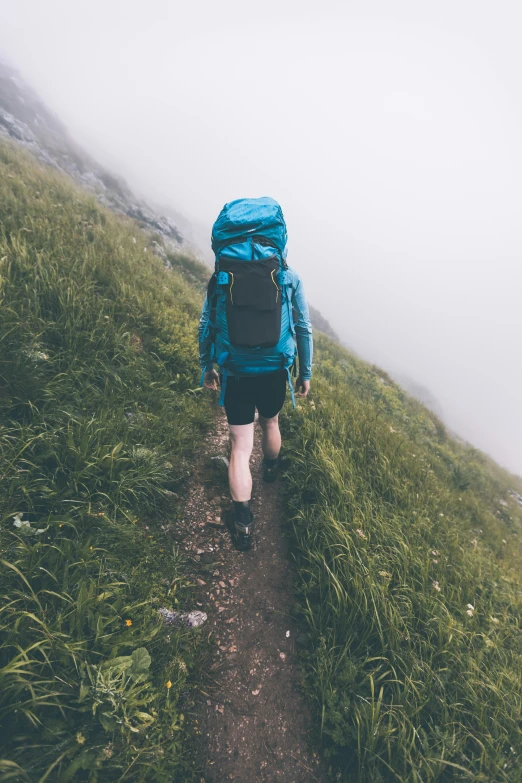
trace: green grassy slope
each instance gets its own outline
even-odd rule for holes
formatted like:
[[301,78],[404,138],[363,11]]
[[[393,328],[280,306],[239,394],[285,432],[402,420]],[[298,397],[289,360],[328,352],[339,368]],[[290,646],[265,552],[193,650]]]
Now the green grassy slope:
[[[211,406],[199,394],[195,327],[208,271],[188,256],[172,256],[170,273],[146,247],[148,242],[132,223],[116,219],[53,172],[42,169],[11,146],[0,143],[0,755],[0,776],[18,781],[190,781],[193,773],[186,715],[206,650],[201,634],[183,627],[165,628],[158,618],[158,607],[191,609],[191,575],[168,531],[180,514],[184,484],[196,448],[211,418]],[[284,481],[288,525],[297,561],[297,606],[307,641],[303,656],[305,679],[334,779],[345,781],[513,781],[522,780],[520,594],[522,511],[507,490],[522,492],[522,480],[510,476],[479,452],[449,438],[440,422],[375,368],[369,367],[325,337],[319,336],[312,397],[284,415],[286,449],[292,456]]]
[[184,714],[194,670],[200,663],[198,631],[163,627],[157,608],[191,608],[189,579],[176,546],[159,526],[174,523],[180,511],[180,493],[190,468],[190,459],[211,417],[210,408],[196,391],[198,377],[195,325],[200,306],[203,269],[188,257],[171,257],[175,269],[167,273],[159,259],[144,250],[147,240],[132,223],[116,219],[58,175],[41,167],[6,143],[0,143],[0,757],[0,778],[26,781],[190,780],[191,764],[185,739]]
[[306,683],[335,780],[350,782],[407,781],[517,781],[522,779],[521,721],[522,717],[521,554],[522,510],[507,490],[521,491],[521,480],[508,475],[481,453],[451,440],[435,416],[409,397],[382,372],[359,361],[323,337],[319,337],[312,402],[301,402],[298,413],[285,418],[286,444],[293,456],[286,474],[287,510],[298,566],[298,610],[309,637],[304,659]]

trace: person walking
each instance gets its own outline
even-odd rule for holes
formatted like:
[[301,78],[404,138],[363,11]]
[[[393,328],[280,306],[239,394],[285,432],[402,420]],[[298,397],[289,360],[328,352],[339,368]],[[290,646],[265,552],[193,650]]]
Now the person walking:
[[298,274],[287,265],[287,229],[279,203],[270,198],[239,199],[224,206],[212,229],[212,245],[216,258],[215,271],[209,282],[198,330],[200,363],[202,371],[201,385],[210,390],[221,388],[220,405],[224,405],[229,427],[231,450],[228,474],[234,514],[231,535],[234,546],[244,552],[251,548],[254,520],[251,509],[252,478],[249,464],[253,446],[255,411],[262,431],[263,478],[270,483],[276,479],[281,441],[278,416],[285,400],[287,383],[295,406],[292,371],[296,374],[296,359],[300,360],[295,395],[305,398],[309,393],[312,370],[313,346],[312,328],[303,286]]

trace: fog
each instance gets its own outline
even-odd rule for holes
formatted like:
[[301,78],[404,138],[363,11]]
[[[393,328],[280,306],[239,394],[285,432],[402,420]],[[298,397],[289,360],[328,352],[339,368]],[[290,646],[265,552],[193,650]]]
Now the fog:
[[522,474],[522,354],[522,231],[522,48],[520,42],[522,7],[518,2],[467,0],[332,2],[174,2],[170,0],[16,0],[0,0],[0,49],[62,119],[76,140],[152,201],[172,206],[209,227],[225,201],[244,196],[271,195],[281,202],[289,228],[289,261],[302,275],[310,300],[328,319],[347,345],[392,373],[404,373],[429,388],[441,405],[449,427],[514,471]]

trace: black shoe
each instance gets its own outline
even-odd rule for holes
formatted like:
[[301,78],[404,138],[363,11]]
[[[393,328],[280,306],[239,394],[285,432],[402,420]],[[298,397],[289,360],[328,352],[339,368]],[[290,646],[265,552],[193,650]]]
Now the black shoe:
[[265,458],[263,462],[263,477],[264,481],[270,483],[274,482],[277,477],[278,470],[279,466],[279,459],[277,458],[274,460],[269,460],[269,461]]
[[254,519],[250,511],[249,516],[250,520],[247,526],[240,520],[236,520],[234,512],[231,508],[230,513],[226,515],[226,524],[230,534],[232,542],[235,548],[242,552],[248,551],[251,547],[253,536],[253,531]]
[[249,551],[251,547],[253,538],[253,516],[250,524],[248,528],[240,527],[235,523],[231,535],[232,542],[236,549],[242,552]]

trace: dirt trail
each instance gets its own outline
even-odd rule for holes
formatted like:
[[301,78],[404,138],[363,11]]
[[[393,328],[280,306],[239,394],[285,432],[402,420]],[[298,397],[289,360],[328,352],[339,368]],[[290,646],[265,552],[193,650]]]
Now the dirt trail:
[[328,781],[324,766],[311,746],[311,720],[308,708],[300,692],[295,650],[298,630],[290,615],[293,599],[292,569],[287,556],[287,545],[281,533],[277,484],[264,484],[261,473],[260,434],[257,427],[252,467],[254,486],[252,506],[256,524],[254,545],[249,553],[241,553],[232,548],[223,515],[228,512],[229,503],[225,480],[226,470],[223,462],[212,458],[227,455],[228,432],[225,418],[218,414],[214,433],[207,441],[207,449],[187,503],[185,517],[190,550],[198,564],[200,593],[197,607],[209,614],[207,625],[216,643],[216,653],[198,715],[202,744],[202,783],[222,783],[233,780],[243,783],[307,783]]

